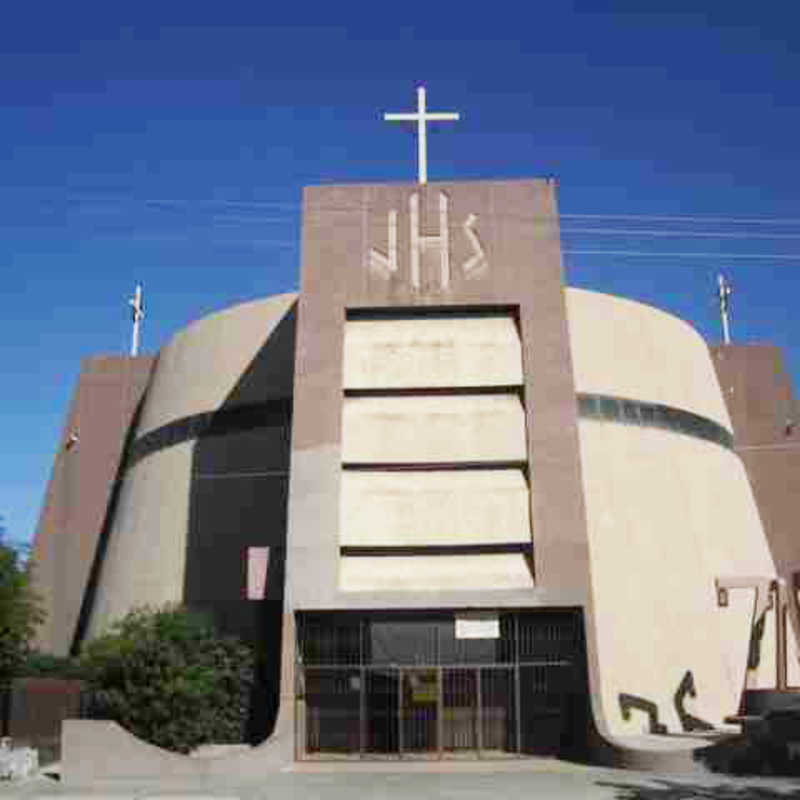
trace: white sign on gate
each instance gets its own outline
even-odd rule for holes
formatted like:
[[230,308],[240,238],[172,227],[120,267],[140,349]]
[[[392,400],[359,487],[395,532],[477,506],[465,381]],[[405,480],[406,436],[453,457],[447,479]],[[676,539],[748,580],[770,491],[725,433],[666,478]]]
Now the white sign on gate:
[[500,637],[500,630],[499,619],[496,614],[483,614],[479,615],[457,615],[455,621],[455,639],[496,639]]

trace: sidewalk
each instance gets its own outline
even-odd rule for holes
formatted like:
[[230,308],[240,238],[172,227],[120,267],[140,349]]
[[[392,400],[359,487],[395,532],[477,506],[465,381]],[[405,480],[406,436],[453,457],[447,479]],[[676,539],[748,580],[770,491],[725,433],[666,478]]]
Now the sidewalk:
[[446,800],[520,800],[529,798],[563,800],[751,800],[781,800],[785,798],[800,798],[800,780],[785,778],[740,779],[730,776],[690,776],[680,777],[585,766],[549,759],[530,759],[523,762],[450,764],[447,769],[432,769],[433,764],[401,765],[383,763],[361,764],[302,764],[265,776],[263,783],[244,786],[216,783],[212,786],[167,786],[162,783],[119,785],[111,789],[67,790],[56,781],[42,776],[22,784],[0,786],[0,797],[30,800],[78,800],[82,798],[110,800],[317,800],[420,800],[425,797]]

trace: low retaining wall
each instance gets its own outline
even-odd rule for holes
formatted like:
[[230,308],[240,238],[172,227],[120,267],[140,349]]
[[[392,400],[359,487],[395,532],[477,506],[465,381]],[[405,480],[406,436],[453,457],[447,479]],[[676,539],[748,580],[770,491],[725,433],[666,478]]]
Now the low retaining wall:
[[280,718],[272,735],[262,744],[232,755],[212,756],[189,756],[173,753],[143,741],[112,721],[67,719],[62,724],[62,783],[71,788],[86,787],[101,788],[120,783],[145,785],[154,781],[161,785],[184,785],[211,780],[241,784],[257,782],[266,775],[290,764],[293,760],[293,742],[290,722],[282,723]]

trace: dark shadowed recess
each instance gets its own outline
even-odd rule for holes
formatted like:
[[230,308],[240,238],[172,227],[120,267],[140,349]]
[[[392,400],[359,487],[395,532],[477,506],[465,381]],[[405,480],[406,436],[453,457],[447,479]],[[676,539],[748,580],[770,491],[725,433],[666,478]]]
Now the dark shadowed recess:
[[[278,710],[284,581],[294,355],[295,307],[272,332],[231,392],[199,432],[193,454],[184,591],[187,606],[210,613],[220,632],[237,635],[254,646],[257,654],[257,681],[251,700],[248,740],[253,743],[263,740],[273,729]],[[246,591],[247,548],[255,546],[270,548],[265,594],[263,600],[247,600]],[[263,415],[252,412],[259,407],[266,409]],[[240,424],[247,419],[252,425]]]

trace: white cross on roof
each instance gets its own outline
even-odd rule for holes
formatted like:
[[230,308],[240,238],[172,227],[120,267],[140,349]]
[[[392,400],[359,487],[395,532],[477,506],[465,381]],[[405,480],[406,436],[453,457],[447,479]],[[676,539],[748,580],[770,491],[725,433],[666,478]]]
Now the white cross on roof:
[[423,185],[427,183],[427,132],[426,128],[427,122],[448,121],[457,121],[461,118],[458,112],[426,112],[426,91],[424,86],[419,86],[417,90],[418,105],[416,114],[412,112],[398,113],[384,113],[383,117],[385,121],[417,121],[418,149],[418,182]]

